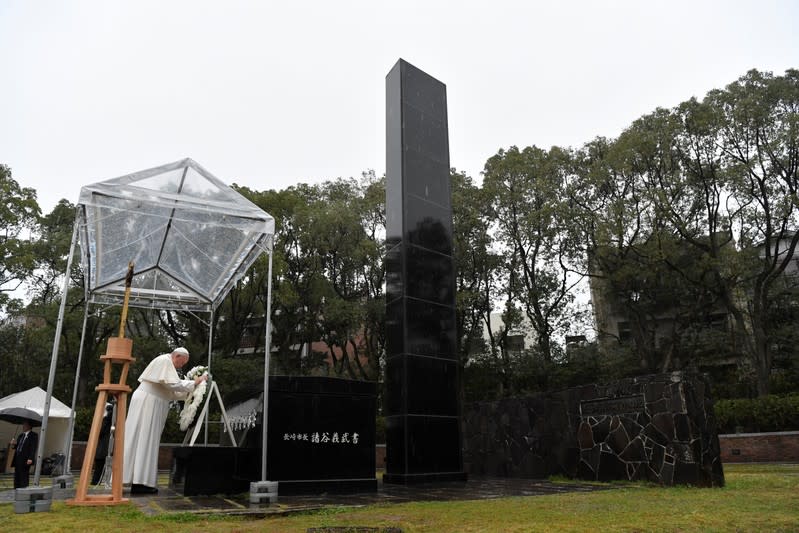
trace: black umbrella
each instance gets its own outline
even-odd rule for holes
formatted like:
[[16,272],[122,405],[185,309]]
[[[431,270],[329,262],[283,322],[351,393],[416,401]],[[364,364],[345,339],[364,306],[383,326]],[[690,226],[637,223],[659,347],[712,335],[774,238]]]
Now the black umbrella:
[[23,424],[26,420],[30,423],[32,427],[38,427],[42,425],[41,416],[33,411],[20,407],[15,408],[7,408],[0,412],[0,420],[19,425]]

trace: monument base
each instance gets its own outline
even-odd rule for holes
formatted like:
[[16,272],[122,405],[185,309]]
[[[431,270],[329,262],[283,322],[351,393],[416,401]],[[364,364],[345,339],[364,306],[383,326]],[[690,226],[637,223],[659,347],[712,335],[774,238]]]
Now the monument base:
[[[251,491],[251,482],[260,481],[262,453],[260,449],[254,448],[186,446],[173,449],[173,463],[169,487],[185,496],[221,494],[237,494]],[[274,481],[279,481],[279,494],[320,494],[326,492],[340,494],[377,491],[377,481],[376,477],[368,478],[294,479],[276,479],[269,477]]]
[[333,479],[311,480],[279,480],[280,494],[293,495],[318,494],[326,493],[343,494],[348,494],[372,492],[377,492],[377,478],[365,478],[363,479]]
[[185,496],[221,494],[237,494],[249,491],[251,481],[256,481],[260,476],[260,459],[259,450],[231,447],[203,446],[173,448],[173,464],[170,476],[169,487]]

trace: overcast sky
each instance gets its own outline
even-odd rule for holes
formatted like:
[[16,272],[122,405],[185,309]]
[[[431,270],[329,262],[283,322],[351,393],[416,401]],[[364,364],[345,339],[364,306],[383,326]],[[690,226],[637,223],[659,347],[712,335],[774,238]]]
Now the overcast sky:
[[753,68],[778,74],[799,66],[799,2],[794,0],[710,1],[413,1],[146,1],[0,1],[0,163],[8,164],[20,185],[35,188],[45,214],[63,197],[75,203],[82,186],[191,156],[221,180],[263,190],[358,175],[367,169],[385,173],[385,76],[400,57],[447,84],[451,165],[478,179],[487,158],[507,146],[579,146],[597,136],[615,137],[639,116],[724,86]]

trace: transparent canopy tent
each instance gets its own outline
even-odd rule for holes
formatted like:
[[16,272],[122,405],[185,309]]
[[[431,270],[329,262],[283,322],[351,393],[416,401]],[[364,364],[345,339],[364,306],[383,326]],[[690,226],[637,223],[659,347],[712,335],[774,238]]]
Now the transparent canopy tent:
[[[81,189],[67,268],[69,272],[76,245],[79,241],[86,293],[86,302],[81,343],[72,404],[74,409],[88,313],[91,305],[122,305],[129,262],[135,265],[129,301],[129,306],[165,310],[180,310],[210,314],[209,329],[213,323],[213,311],[263,252],[269,254],[269,270],[267,291],[265,368],[264,385],[267,391],[268,381],[272,253],[275,226],[273,218],[191,159],[187,159],[86,186]],[[47,394],[47,403],[51,396],[69,278],[66,276],[55,336]],[[34,483],[38,485],[41,460],[37,460]],[[210,363],[213,334],[209,334],[208,358]],[[263,472],[265,477],[266,446],[264,439]],[[45,433],[47,420],[45,416],[41,432]],[[70,458],[71,445],[67,449],[67,466]]]
[[128,262],[134,262],[135,270],[130,300],[130,306],[205,311],[213,310],[263,251],[270,251],[274,227],[273,218],[190,159],[83,187],[80,194],[78,220],[83,264],[89,301],[93,303],[119,303],[124,294]]

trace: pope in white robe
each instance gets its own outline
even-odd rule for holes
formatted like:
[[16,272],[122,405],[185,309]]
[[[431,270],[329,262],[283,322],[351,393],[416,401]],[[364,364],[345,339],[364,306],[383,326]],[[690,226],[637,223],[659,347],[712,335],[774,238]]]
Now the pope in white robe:
[[184,366],[189,360],[188,351],[184,348],[177,348],[172,353],[159,355],[146,367],[139,378],[140,384],[132,394],[125,426],[123,480],[123,484],[132,484],[132,493],[156,493],[158,459],[161,435],[167,418],[170,402],[174,400],[185,400],[204,377],[199,377],[194,380],[181,380],[176,370]]

